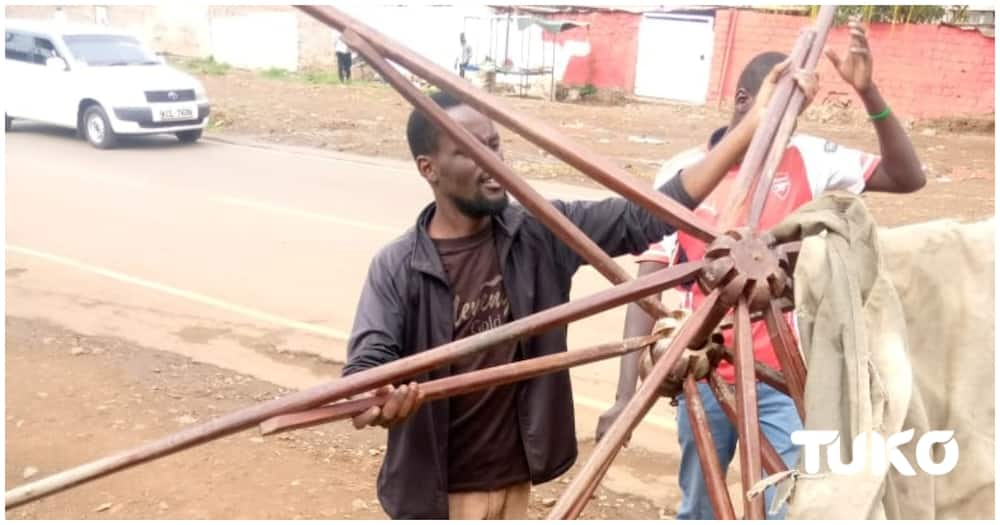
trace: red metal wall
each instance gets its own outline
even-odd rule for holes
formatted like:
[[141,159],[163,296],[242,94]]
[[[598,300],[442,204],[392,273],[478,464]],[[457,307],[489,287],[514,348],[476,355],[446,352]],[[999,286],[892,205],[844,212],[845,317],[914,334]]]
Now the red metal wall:
[[632,93],[634,85],[639,23],[641,15],[621,12],[597,12],[586,14],[561,14],[556,18],[589,23],[589,28],[577,28],[554,35],[544,33],[547,42],[554,37],[556,41],[561,43],[567,40],[589,40],[591,47],[591,55],[584,57],[571,57],[562,82],[566,84],[579,86],[591,84],[598,88],[616,88]]
[[[931,24],[873,24],[867,29],[874,62],[875,80],[889,103],[899,114],[920,118],[991,113],[995,111],[994,88],[995,40],[978,32]],[[737,11],[731,52],[724,73],[722,69],[732,10],[722,9],[716,12],[715,30],[716,34],[712,76],[708,99],[732,98],[741,68],[757,53],[770,50],[789,52],[801,27],[809,22],[805,17]],[[859,107],[859,102],[824,56],[819,69],[821,88],[817,101],[850,100],[853,107]],[[845,27],[832,29],[827,45],[841,56],[846,53],[849,35]]]
[[[919,118],[987,114],[995,111],[994,78],[995,40],[978,32],[930,24],[872,24],[868,31],[875,64],[875,80],[897,114]],[[555,36],[557,41],[590,39],[591,55],[571,58],[562,82],[577,86],[591,84],[598,88],[617,88],[632,93],[634,86],[640,14],[620,12],[596,12],[584,14],[558,14],[558,18],[590,23],[589,29],[577,28]],[[732,98],[739,73],[745,64],[757,53],[770,50],[789,52],[801,27],[810,23],[808,17],[770,14],[744,10],[720,9],[716,13],[712,73],[707,97],[709,101]],[[860,107],[856,97],[823,57],[819,68],[821,87],[817,102],[849,102],[854,107]],[[847,28],[834,28],[828,39],[828,46],[842,55],[846,52],[848,37]],[[732,42],[728,59],[726,52],[731,30]],[[735,12],[735,24],[730,29],[730,22]]]

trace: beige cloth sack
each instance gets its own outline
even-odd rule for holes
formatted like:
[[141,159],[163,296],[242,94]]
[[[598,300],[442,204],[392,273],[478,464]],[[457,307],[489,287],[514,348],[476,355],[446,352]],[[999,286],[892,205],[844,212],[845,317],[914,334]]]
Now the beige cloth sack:
[[[807,430],[838,430],[841,436],[841,457],[848,461],[854,436],[871,430],[886,436],[914,428],[914,440],[898,448],[918,472],[907,477],[891,468],[845,475],[831,473],[822,454],[820,474],[789,477],[782,493],[792,489],[788,519],[901,519],[994,518],[994,220],[973,224],[939,221],[879,231],[859,197],[836,191],[807,204],[774,230],[779,239],[806,235],[795,271],[795,298],[802,352],[809,371],[805,397]],[[941,477],[921,473],[915,459],[916,441],[928,430],[954,430],[960,456],[955,470]],[[942,450],[935,449],[935,461],[942,460]]]

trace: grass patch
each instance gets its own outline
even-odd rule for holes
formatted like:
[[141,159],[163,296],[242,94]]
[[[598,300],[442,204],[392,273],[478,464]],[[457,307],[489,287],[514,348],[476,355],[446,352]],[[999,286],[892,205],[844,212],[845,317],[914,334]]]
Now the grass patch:
[[224,129],[226,126],[226,122],[223,120],[217,118],[213,116],[209,118],[209,121],[206,127],[208,131],[216,131]]
[[302,76],[304,81],[310,84],[338,84],[340,81],[337,73],[335,72],[324,70],[308,70]]
[[230,121],[225,112],[217,108],[214,108],[210,116],[206,127],[208,131],[218,131],[226,128]]
[[[342,85],[336,70],[318,68],[295,71],[291,71],[281,68],[272,67],[258,72],[264,78],[297,82],[313,85]],[[367,80],[359,79],[353,79],[346,83],[346,85],[362,86],[378,84]]]
[[192,73],[207,75],[223,75],[229,72],[231,67],[228,63],[216,61],[212,55],[207,58],[196,58],[180,62],[178,65]]
[[286,79],[290,77],[292,73],[287,70],[282,68],[273,67],[268,69],[267,69],[260,72],[260,75],[265,78],[274,79]]

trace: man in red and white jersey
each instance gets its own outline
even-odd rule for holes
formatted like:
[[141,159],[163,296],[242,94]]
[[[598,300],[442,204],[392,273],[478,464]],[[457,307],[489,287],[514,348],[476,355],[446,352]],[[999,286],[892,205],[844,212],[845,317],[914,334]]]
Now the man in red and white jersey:
[[[917,191],[926,183],[923,170],[905,130],[889,109],[872,80],[872,61],[864,30],[858,22],[852,21],[849,53],[844,60],[828,49],[827,55],[844,80],[854,88],[865,106],[879,138],[880,155],[874,155],[844,147],[827,140],[803,134],[793,135],[776,171],[769,196],[760,220],[760,229],[769,229],[797,209],[825,191],[842,190],[857,193],[868,191],[907,193]],[[714,131],[705,147],[688,150],[667,161],[657,177],[656,184],[660,185],[701,159],[745,114],[752,105],[764,74],[787,57],[781,53],[770,52],[757,55],[744,69],[738,81],[734,112],[729,126]],[[678,480],[683,495],[677,519],[714,519],[683,397],[679,396],[677,409],[678,435],[682,456]],[[790,468],[798,461],[798,449],[791,443],[790,433],[803,427],[791,398],[758,381],[757,388],[761,429]],[[652,245],[639,259],[639,276],[685,261],[703,259],[705,243],[683,232],[677,232]],[[699,385],[713,439],[723,468],[727,469],[735,453],[738,435],[705,383]],[[598,441],[635,392],[638,375],[638,354],[623,357],[615,404],[600,419],[597,429]],[[739,169],[737,164],[696,210],[695,214],[708,223],[717,224],[731,201]],[[755,359],[775,369],[781,369],[764,323],[759,321],[752,326]],[[651,333],[655,321],[635,305],[630,305],[626,316],[625,338]],[[704,299],[704,292],[694,283],[683,288],[681,308],[696,309]],[[734,369],[724,361],[718,368],[719,375],[730,384],[735,382]],[[726,346],[732,349],[732,332],[725,334]],[[767,517],[781,519],[785,513],[783,509]],[[766,493],[768,509],[774,491],[769,489]],[[794,319],[789,313],[787,319],[794,326]]]

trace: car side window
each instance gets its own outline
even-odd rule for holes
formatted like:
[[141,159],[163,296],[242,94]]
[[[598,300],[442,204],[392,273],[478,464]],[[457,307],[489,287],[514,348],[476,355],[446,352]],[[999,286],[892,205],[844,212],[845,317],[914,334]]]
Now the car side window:
[[50,58],[59,56],[55,49],[54,45],[48,39],[36,37],[33,40],[33,60],[36,64],[45,65],[47,60]]
[[5,34],[5,55],[6,59],[19,61],[23,62],[34,63],[34,53],[35,43],[33,37],[19,33],[7,31]]

